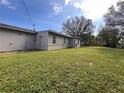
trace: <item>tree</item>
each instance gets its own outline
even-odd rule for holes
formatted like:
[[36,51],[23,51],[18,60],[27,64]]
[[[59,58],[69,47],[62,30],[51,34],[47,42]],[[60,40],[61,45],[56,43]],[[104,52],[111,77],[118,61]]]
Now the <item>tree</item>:
[[117,7],[112,6],[107,10],[109,11],[105,14],[104,19],[105,17],[105,26],[115,29],[118,29],[118,35],[120,39],[118,42],[120,45],[121,46],[123,46],[124,47],[123,43],[124,39],[123,36],[124,38],[124,1],[119,1],[116,6]]
[[105,26],[110,27],[115,27],[117,24],[116,20],[117,22],[116,15],[115,7],[112,5],[108,10],[108,11],[104,16]]
[[119,40],[118,35],[119,34],[118,31],[119,33],[118,29],[114,28],[107,27],[109,28],[105,27],[103,28],[102,29],[99,33],[98,36],[100,44],[101,45],[107,47],[116,47],[118,43]]
[[124,33],[121,33],[120,35],[119,46],[120,48],[124,48]]
[[89,45],[93,46],[97,46],[98,45],[97,42],[97,37],[93,35],[91,37],[91,44]]
[[93,25],[92,20],[88,19],[84,18],[86,17],[81,16],[79,17],[72,18],[68,19],[64,24],[63,22],[62,31],[67,35],[69,35],[73,37],[77,36],[78,37],[82,38],[82,42],[88,44],[89,44],[91,40],[90,39],[91,34],[92,36],[94,26]]
[[[119,1],[117,4],[118,9],[117,14],[118,12],[119,17],[118,20],[119,18],[118,23],[120,24],[118,24],[120,27],[120,35],[119,33],[120,37],[119,43],[121,48],[124,48],[124,1]],[[120,14],[121,15],[119,15],[119,14]]]

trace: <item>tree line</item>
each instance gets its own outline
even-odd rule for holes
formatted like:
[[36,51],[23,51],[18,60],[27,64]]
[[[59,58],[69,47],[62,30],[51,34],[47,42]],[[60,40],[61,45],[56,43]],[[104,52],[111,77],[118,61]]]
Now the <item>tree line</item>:
[[104,14],[104,21],[105,25],[100,27],[98,30],[99,33],[95,37],[93,34],[95,26],[94,25],[91,19],[88,19],[83,16],[77,16],[73,18],[69,18],[65,23],[64,21],[62,28],[62,32],[67,35],[69,35],[73,37],[80,37],[81,39],[81,44],[84,46],[102,46],[115,48],[119,47],[117,48],[124,48],[124,1],[118,1],[116,5],[117,6],[113,6],[113,5],[108,9],[107,13]]

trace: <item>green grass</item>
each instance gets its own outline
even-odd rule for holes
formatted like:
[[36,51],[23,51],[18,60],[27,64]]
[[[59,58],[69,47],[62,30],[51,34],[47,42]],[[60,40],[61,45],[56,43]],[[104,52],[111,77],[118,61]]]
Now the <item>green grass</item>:
[[0,93],[124,93],[124,50],[118,49],[105,48],[95,47],[88,47],[84,48],[70,49],[65,49],[53,51],[39,52],[29,52],[25,53],[25,52],[3,55],[0,54]]

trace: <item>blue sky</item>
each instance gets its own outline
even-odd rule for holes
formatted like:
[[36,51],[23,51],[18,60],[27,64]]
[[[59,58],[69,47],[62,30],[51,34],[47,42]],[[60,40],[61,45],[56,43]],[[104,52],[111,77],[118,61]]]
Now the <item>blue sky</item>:
[[[103,24],[103,17],[102,17],[109,7],[113,4],[115,5],[118,0],[25,0],[27,7],[31,16],[33,20],[36,25],[36,30],[39,31],[51,29],[57,31],[61,31],[62,23],[66,21],[69,18],[76,16],[80,16],[82,15],[86,17],[87,18],[92,19],[97,28],[101,25]],[[0,0],[0,22],[3,23],[12,25],[27,28],[32,29],[32,25],[25,11],[23,3],[23,0]],[[97,33],[96,31],[95,34]]]

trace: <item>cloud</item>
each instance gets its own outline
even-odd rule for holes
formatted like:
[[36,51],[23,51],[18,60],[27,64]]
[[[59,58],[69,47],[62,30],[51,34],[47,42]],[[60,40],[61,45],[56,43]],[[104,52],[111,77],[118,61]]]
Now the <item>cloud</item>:
[[0,4],[5,5],[10,5],[10,2],[6,0],[0,0]]
[[68,19],[72,17],[70,16],[67,17]]
[[60,12],[62,11],[62,5],[58,3],[54,3],[50,4],[53,5],[54,14],[56,15]]
[[119,0],[81,0],[75,1],[77,0],[72,0],[67,4],[71,3],[71,6],[72,4],[75,8],[80,9],[81,13],[84,14],[85,17],[95,20],[100,18],[106,13],[108,9],[111,5],[115,5],[118,1]]
[[68,5],[70,1],[71,2],[73,0],[65,0],[65,5]]
[[16,7],[12,5],[12,3],[7,0],[0,0],[0,5],[3,5],[8,7],[9,8],[14,10],[15,8]]

